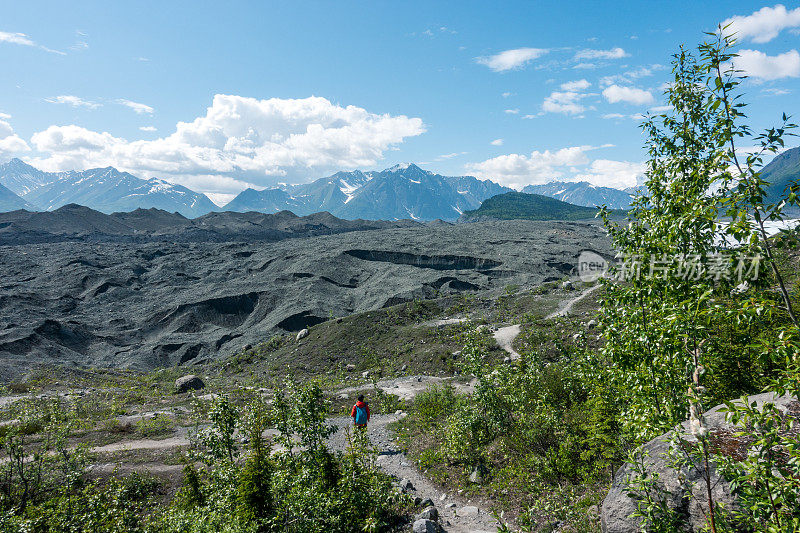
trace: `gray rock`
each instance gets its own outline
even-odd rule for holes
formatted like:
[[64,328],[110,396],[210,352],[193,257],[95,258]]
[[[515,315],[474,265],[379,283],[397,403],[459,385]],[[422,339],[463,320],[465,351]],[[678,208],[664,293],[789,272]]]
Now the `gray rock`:
[[561,288],[564,290],[571,290],[573,289],[573,285],[571,281],[567,280],[568,281],[564,281],[561,285]]
[[410,480],[406,478],[402,478],[404,479],[401,479],[398,485],[402,491],[412,491],[416,489]]
[[356,367],[354,364],[347,364],[345,368],[348,371],[355,371]]
[[439,527],[437,523],[431,520],[425,519],[419,519],[414,522],[413,527],[413,533],[439,533]]
[[175,383],[176,393],[183,393],[187,392],[191,390],[199,390],[204,388],[205,386],[204,382],[198,377],[194,375],[187,375],[176,379]]
[[[706,506],[705,482],[700,468],[684,467],[679,471],[668,465],[670,454],[681,453],[671,442],[675,432],[669,432],[639,447],[638,451],[642,456],[649,476],[658,475],[660,496],[669,509],[676,511],[682,523],[683,530],[694,533],[705,529],[706,521],[704,510]],[[640,531],[640,520],[631,516],[636,510],[636,501],[629,496],[630,490],[628,486],[633,472],[630,464],[625,464],[616,472],[615,481],[600,508],[601,528],[604,533],[632,533]],[[736,510],[738,503],[731,491],[729,483],[722,479],[712,464],[710,471],[713,499],[730,510]],[[726,421],[725,414],[720,410],[725,406],[719,405],[704,414],[710,432],[726,433],[736,431],[735,427]],[[771,392],[748,397],[748,402],[761,406],[766,402],[771,402],[785,412],[795,399],[787,396],[777,397]],[[690,434],[689,423],[685,421],[680,430],[682,439],[691,443],[698,441]]]
[[439,520],[439,514],[437,508],[433,506],[427,506],[422,512],[417,515],[417,520],[430,520],[436,522]]
[[478,465],[469,476],[469,482],[476,484],[483,484],[488,476],[488,470],[482,465]]
[[466,506],[459,509],[457,513],[460,516],[477,516],[480,512],[479,508],[475,506]]
[[306,327],[297,333],[296,340],[298,341],[304,338],[309,335],[309,331]]
[[454,509],[457,505],[456,504],[451,502],[444,507],[450,509]]
[[597,325],[597,321],[594,319],[588,321],[587,326],[590,329],[592,329],[596,327]]
[[426,508],[434,506],[434,505],[433,501],[429,498],[425,498],[421,503],[422,508]]

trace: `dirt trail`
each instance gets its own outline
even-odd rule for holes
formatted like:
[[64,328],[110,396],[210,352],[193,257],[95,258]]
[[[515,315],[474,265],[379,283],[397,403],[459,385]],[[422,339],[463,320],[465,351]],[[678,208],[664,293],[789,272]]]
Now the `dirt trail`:
[[566,300],[560,308],[544,318],[551,319],[562,316],[568,315],[571,311],[575,304],[600,288],[601,285],[599,283],[585,290],[572,299]]
[[519,334],[521,330],[521,326],[518,324],[500,328],[494,333],[494,337],[498,345],[509,354],[512,360],[516,360],[521,358],[521,355],[513,349],[512,345],[514,340]]
[[[395,446],[392,433],[386,425],[399,419],[401,415],[373,415],[368,428],[370,440],[379,452],[377,463],[383,470],[399,479],[409,479],[415,490],[410,493],[424,500],[430,497],[440,514],[440,522],[447,533],[471,533],[498,532],[497,523],[487,512],[486,507],[481,507],[481,503],[466,501],[457,495],[448,493],[441,499],[443,492],[437,488],[413,466],[412,462]],[[329,439],[328,444],[332,450],[344,451],[347,444],[345,429],[353,422],[349,417],[336,417],[328,421],[339,429]],[[455,503],[455,507],[446,507]]]
[[[472,384],[467,384],[456,382],[450,377],[445,378],[425,375],[414,375],[384,380],[377,382],[377,387],[387,393],[397,396],[401,399],[407,401],[413,400],[420,392],[427,390],[430,386],[446,382],[450,382],[458,392],[465,393],[471,393],[474,389]],[[368,392],[372,386],[371,384],[365,384],[362,386],[345,388],[337,391],[337,396],[344,397],[359,392]]]

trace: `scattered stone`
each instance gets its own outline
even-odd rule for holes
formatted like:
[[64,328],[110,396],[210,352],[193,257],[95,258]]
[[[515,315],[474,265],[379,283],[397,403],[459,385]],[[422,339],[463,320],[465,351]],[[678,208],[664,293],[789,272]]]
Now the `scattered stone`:
[[204,382],[198,377],[194,375],[187,375],[176,379],[175,383],[176,393],[183,393],[187,392],[191,390],[199,390],[204,388],[205,386]]
[[447,495],[446,493],[442,493],[439,499],[441,501],[445,501],[447,499]]
[[421,513],[416,516],[417,520],[430,520],[435,522],[439,520],[439,514],[437,508],[433,506],[427,506]]
[[447,504],[445,507],[449,509],[453,509],[456,508],[456,504],[451,502],[452,503]]
[[298,332],[296,339],[298,341],[304,338],[309,334],[309,331],[306,327]]
[[433,521],[425,519],[421,519],[414,522],[413,527],[413,533],[438,533],[439,527],[437,523]]
[[429,498],[425,498],[421,503],[421,506],[424,508],[433,507],[434,505],[433,501]]
[[510,364],[512,361],[511,357],[506,357],[503,359],[503,363],[506,364]]
[[480,512],[479,508],[475,506],[465,506],[458,510],[458,516],[477,516]]
[[561,288],[568,291],[573,289],[573,285],[571,281],[567,280],[568,281],[564,281],[561,285]]
[[349,364],[345,367],[347,371],[355,371],[356,367],[354,364]]
[[400,370],[401,372],[405,372],[408,368],[408,366],[409,365],[406,364],[402,365],[402,366]]
[[242,347],[243,351],[248,351],[252,350],[253,346],[251,344],[247,344]]
[[368,378],[370,374],[370,372],[369,371],[366,371],[362,372],[362,377],[364,378]]
[[594,318],[587,323],[587,327],[590,329],[592,329],[596,327],[597,326],[597,322]]

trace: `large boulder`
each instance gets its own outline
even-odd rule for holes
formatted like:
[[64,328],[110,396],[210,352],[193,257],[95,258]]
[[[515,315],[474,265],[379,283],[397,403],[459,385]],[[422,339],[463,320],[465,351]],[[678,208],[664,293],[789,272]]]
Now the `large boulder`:
[[[670,457],[682,453],[673,443],[675,433],[671,431],[641,446],[637,451],[650,478],[657,476],[658,495],[671,510],[675,511],[683,529],[688,532],[700,532],[706,525],[707,496],[701,467],[684,467],[679,470],[670,466]],[[634,472],[632,464],[625,464],[616,472],[614,482],[601,507],[601,528],[604,533],[637,533],[641,531],[640,518],[630,518],[637,508],[636,501],[630,496],[631,490],[629,484]],[[725,405],[719,405],[704,414],[711,438],[728,439],[739,429],[728,422],[722,409]],[[712,464],[709,468],[713,499],[730,510],[737,508],[737,502],[731,491],[729,483],[719,475]],[[769,401],[785,412],[797,410],[797,399],[787,396],[776,396],[772,392],[748,397],[748,403],[756,402],[759,407]],[[693,445],[697,440],[690,432],[689,423],[685,422],[680,429],[680,436],[683,441]]]
[[204,382],[198,377],[194,375],[187,375],[176,379],[175,384],[175,388],[177,393],[183,393],[187,392],[191,390],[199,390],[204,388],[205,386]]
[[439,533],[439,527],[437,523],[431,520],[425,519],[419,519],[414,522],[412,527],[413,533]]

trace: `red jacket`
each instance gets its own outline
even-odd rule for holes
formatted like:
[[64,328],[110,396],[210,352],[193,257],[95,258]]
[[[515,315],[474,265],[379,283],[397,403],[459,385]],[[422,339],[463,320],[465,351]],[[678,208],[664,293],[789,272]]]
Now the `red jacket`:
[[351,416],[354,420],[356,416],[356,408],[358,407],[362,408],[366,408],[367,416],[367,421],[369,421],[371,414],[370,416],[370,411],[369,407],[367,403],[361,401],[357,401],[355,405],[352,407],[351,412]]

